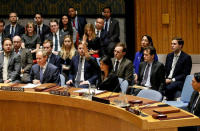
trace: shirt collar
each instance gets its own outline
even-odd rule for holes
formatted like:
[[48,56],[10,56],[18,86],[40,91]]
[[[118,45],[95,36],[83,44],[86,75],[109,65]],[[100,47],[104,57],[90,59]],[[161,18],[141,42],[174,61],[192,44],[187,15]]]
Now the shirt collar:
[[120,64],[121,62],[122,61],[124,57],[123,57],[119,60],[115,59],[115,62],[119,61]]
[[175,54],[173,55],[179,57],[181,53],[181,52],[180,50],[178,54],[173,53]]

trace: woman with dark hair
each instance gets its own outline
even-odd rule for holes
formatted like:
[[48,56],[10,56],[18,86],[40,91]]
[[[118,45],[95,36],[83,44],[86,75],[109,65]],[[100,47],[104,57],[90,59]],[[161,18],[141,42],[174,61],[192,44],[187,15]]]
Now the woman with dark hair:
[[37,51],[40,47],[41,41],[40,36],[36,34],[35,29],[34,31],[35,27],[34,29],[35,26],[33,22],[28,22],[26,26],[26,30],[25,34],[22,35],[22,39],[23,43],[22,44],[22,48],[26,48],[30,50],[32,54],[33,58],[34,61],[36,59],[36,55],[35,55]]
[[[145,48],[149,46],[153,46],[153,42],[151,36],[145,35],[143,35],[141,41],[141,50],[137,52],[136,51],[134,62],[133,63],[136,75],[139,73],[139,66],[140,62],[144,61],[143,54],[144,47]],[[158,61],[158,58],[157,53],[154,58],[155,61]]]
[[73,31],[70,19],[69,19],[68,15],[63,15],[60,19],[59,23],[59,27],[62,32],[65,32],[69,35],[73,36]]
[[117,75],[116,75],[113,73],[112,72],[113,67],[112,62],[110,57],[106,56],[105,56],[101,58],[100,61],[101,77],[99,83],[97,87],[98,89],[103,90],[118,92],[121,91],[120,84],[119,86],[119,81]]

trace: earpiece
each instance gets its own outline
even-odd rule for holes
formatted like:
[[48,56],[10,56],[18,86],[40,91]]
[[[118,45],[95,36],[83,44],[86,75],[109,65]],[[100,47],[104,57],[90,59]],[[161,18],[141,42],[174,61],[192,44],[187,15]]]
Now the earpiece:
[[102,12],[102,16],[104,16],[104,12]]
[[94,23],[95,27],[96,25],[96,20]]
[[76,9],[75,13],[77,16],[78,13]]
[[17,22],[19,19],[19,17],[16,17]]
[[34,19],[35,23],[37,21],[35,17]]

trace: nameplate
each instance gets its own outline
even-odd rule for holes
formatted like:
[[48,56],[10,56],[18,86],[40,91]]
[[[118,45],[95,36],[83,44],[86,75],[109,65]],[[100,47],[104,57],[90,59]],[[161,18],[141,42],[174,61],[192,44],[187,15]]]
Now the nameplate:
[[18,87],[12,87],[6,86],[2,86],[0,89],[0,90],[11,91],[15,91],[24,92],[24,88]]
[[52,90],[48,93],[55,95],[66,96],[70,96],[70,93],[66,91],[62,91]]
[[92,96],[92,101],[94,101],[106,104],[110,104],[110,101],[109,100],[96,97]]
[[140,115],[141,112],[139,110],[133,109],[130,107],[126,107],[126,110],[134,114],[139,115]]

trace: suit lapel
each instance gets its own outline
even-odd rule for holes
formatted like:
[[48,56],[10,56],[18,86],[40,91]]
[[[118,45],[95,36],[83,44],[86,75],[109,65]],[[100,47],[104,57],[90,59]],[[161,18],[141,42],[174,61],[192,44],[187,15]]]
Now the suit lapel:
[[4,53],[3,51],[0,55],[0,59],[2,67],[3,67],[4,57]]
[[141,74],[140,75],[142,79],[140,80],[142,81],[145,68],[146,68],[147,63],[145,62],[143,67],[142,65]]
[[174,75],[177,70],[177,68],[181,67],[179,66],[182,60],[183,54],[183,53],[182,51],[179,57],[175,67],[174,72],[175,73],[173,73]]
[[124,57],[121,62],[117,71],[117,75],[120,74],[121,70],[122,70],[126,59]]

